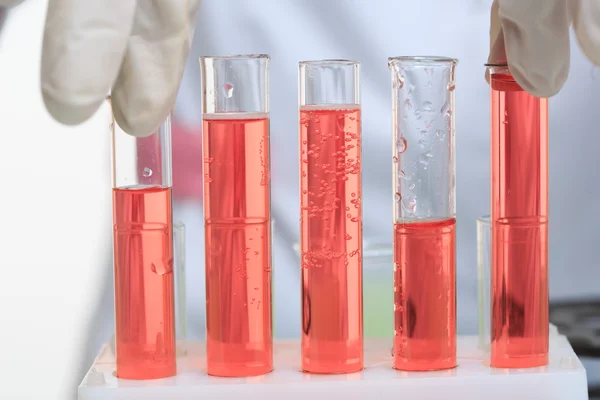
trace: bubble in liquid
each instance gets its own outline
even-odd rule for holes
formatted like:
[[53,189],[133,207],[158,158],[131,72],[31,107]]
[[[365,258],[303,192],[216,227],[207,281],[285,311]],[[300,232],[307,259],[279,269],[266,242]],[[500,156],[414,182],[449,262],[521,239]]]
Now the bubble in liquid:
[[231,98],[233,94],[233,92],[234,86],[230,83],[226,83],[223,87],[224,93],[226,98]]
[[433,104],[429,101],[424,101],[422,107],[423,111],[429,112],[433,111]]
[[397,142],[397,149],[398,153],[402,153],[406,151],[407,147],[407,142],[405,138],[404,137],[400,137]]
[[146,167],[143,170],[142,175],[145,177],[151,177],[153,173],[153,172],[150,168]]
[[159,264],[152,263],[151,266],[151,271],[157,274],[158,275],[165,275],[167,272],[166,265],[165,267],[164,263],[157,263]]

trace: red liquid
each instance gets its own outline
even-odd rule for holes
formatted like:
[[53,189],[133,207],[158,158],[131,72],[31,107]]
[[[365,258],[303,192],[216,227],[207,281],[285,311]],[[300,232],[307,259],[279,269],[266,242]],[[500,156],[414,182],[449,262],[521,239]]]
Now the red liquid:
[[125,379],[151,379],[168,377],[176,374],[172,232],[171,189],[153,186],[149,187],[113,189],[114,257],[116,331],[116,353],[117,377]]
[[548,190],[548,118],[547,99],[537,99],[521,89],[510,75],[496,73],[492,78],[492,138],[491,142],[492,200],[491,214],[492,230],[492,276],[491,363],[492,367],[521,368],[546,365],[548,361],[549,333],[548,300],[548,248],[547,244]]
[[362,281],[362,224],[360,110],[356,105],[351,109],[300,109],[301,185],[301,212],[302,296],[303,303],[302,322],[302,370],[314,373],[348,373],[363,369]]
[[394,350],[394,369],[410,371],[422,371],[448,369],[456,367],[456,325],[455,218],[441,220],[405,223],[395,223],[394,258],[394,313],[395,327]]
[[204,179],[207,327],[207,371],[209,375],[234,377],[260,375],[272,371],[271,252],[270,223],[269,122],[266,114],[249,114],[247,119],[214,119],[205,115],[203,127],[205,175]]

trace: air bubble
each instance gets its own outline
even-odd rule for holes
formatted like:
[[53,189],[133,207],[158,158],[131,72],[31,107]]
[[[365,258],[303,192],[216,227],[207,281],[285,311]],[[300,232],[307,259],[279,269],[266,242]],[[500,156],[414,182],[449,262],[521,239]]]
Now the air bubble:
[[143,170],[142,175],[145,177],[151,177],[153,173],[153,172],[150,168],[146,167]]

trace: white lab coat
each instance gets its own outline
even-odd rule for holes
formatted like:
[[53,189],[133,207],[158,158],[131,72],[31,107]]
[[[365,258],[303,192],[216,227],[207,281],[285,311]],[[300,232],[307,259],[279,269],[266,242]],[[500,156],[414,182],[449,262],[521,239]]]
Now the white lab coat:
[[[282,337],[297,336],[300,331],[300,291],[298,259],[293,249],[299,235],[297,107],[297,62],[304,59],[348,58],[360,61],[363,112],[364,242],[384,240],[391,244],[392,218],[391,89],[386,57],[397,55],[444,55],[458,58],[456,89],[457,280],[459,332],[476,332],[476,259],[475,218],[489,211],[489,90],[482,77],[487,56],[490,0],[346,0],[204,0],[201,6],[195,40],[176,107],[176,117],[188,124],[199,124],[201,116],[198,56],[255,53],[271,54],[271,102],[272,214],[276,222],[274,242],[274,273],[275,333]],[[0,213],[2,223],[0,299],[0,343],[4,344],[0,358],[0,398],[61,400],[74,398],[74,389],[101,344],[110,338],[113,327],[109,153],[105,108],[83,127],[65,128],[53,122],[44,110],[39,93],[39,57],[45,1],[29,1],[12,12],[0,40],[0,107],[4,112],[0,163],[3,179]],[[571,74],[566,86],[550,103],[550,298],[597,296],[600,269],[596,267],[600,217],[595,200],[600,196],[597,168],[600,135],[595,134],[600,123],[600,75],[584,57],[573,40]],[[189,326],[192,336],[202,336],[204,325],[203,219],[199,202],[176,202],[175,218],[186,222]]]

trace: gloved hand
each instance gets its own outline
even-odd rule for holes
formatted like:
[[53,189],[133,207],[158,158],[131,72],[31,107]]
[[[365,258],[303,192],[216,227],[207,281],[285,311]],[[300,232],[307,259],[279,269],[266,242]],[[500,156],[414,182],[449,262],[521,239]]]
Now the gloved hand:
[[[183,73],[193,36],[196,14],[201,0],[49,0],[44,35],[41,74],[41,88],[46,107],[55,119],[66,124],[78,124],[88,119],[101,106],[110,90],[115,119],[125,131],[135,136],[144,136],[153,132],[167,116],[173,106]],[[21,0],[0,0],[0,6],[13,6]]]
[[494,0],[491,11],[490,42],[490,51],[488,63],[500,63],[507,62],[510,71],[518,84],[528,92],[538,97],[551,97],[560,91],[568,76],[570,65],[570,27],[573,26],[576,37],[583,52],[592,63],[600,67],[600,0]]

